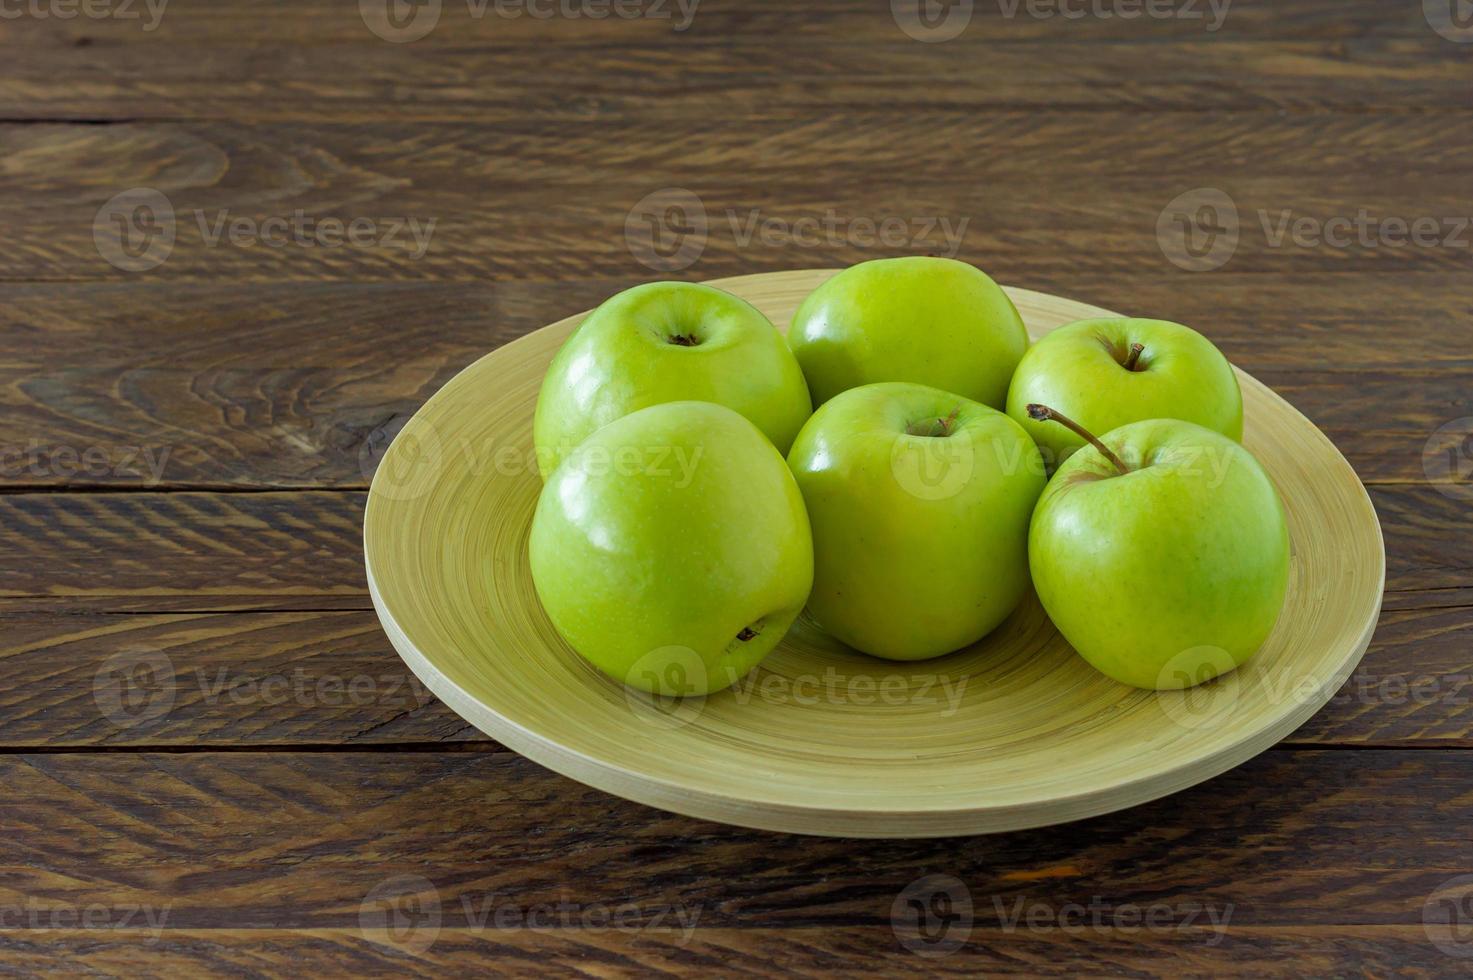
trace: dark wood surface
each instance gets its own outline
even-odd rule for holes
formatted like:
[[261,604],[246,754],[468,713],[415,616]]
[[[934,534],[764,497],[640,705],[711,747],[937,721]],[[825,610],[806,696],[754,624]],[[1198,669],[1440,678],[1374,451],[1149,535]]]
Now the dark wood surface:
[[[1473,414],[1473,46],[1438,35],[1417,0],[1235,0],[1217,30],[1205,1],[1199,19],[1033,16],[1057,7],[978,1],[965,31],[943,44],[911,39],[884,0],[703,0],[685,30],[672,18],[512,17],[445,0],[439,24],[421,41],[390,44],[371,33],[354,2],[171,1],[161,15],[95,17],[46,0],[0,22],[0,686],[0,972],[143,976],[533,972],[587,975],[909,972],[1095,975],[1457,975],[1473,960],[1473,915],[1449,930],[1473,856],[1473,478],[1451,487],[1426,476],[1434,431]],[[626,218],[646,195],[680,186],[698,195],[710,221],[704,251],[676,276],[693,280],[946,248],[941,231],[893,247],[842,234],[818,242],[742,236],[749,219],[966,223],[956,253],[1008,283],[1195,325],[1329,433],[1368,485],[1388,546],[1385,613],[1360,670],[1323,711],[1281,745],[1221,778],[1134,810],[1047,830],[965,840],[868,842],[773,835],[681,818],[617,799],[552,774],[487,740],[424,691],[395,656],[369,606],[360,553],[363,494],[384,445],[436,387],[484,351],[661,273],[640,263],[625,241]],[[300,213],[311,219],[436,222],[423,255],[399,241],[335,247],[209,242],[213,223]],[[1204,187],[1227,192],[1239,212],[1239,243],[1225,265],[1191,273],[1167,259],[1156,226],[1169,201]],[[162,264],[136,271],[107,262],[93,229],[113,195],[144,186],[164,195],[175,217],[175,241]],[[1280,221],[1368,217],[1438,222],[1437,243],[1275,241]],[[950,952],[907,932],[906,888],[939,874],[954,901]],[[406,911],[409,930],[377,930],[383,899]],[[1473,442],[1453,449],[1473,471]]]

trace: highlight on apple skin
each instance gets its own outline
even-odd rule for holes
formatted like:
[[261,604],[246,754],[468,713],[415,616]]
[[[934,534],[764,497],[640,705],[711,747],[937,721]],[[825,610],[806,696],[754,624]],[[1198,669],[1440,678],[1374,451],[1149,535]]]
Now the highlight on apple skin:
[[971,264],[945,258],[914,256],[866,261],[843,270],[818,287],[803,301],[792,321],[787,339],[801,366],[817,407],[847,389],[878,382],[912,382],[949,391],[999,410],[1003,409],[1010,380],[1029,343],[1021,316],[1001,287]]
[[1243,423],[1242,397],[1233,367],[1215,345],[1195,330],[1171,321],[1135,318],[1104,318],[1078,321],[1056,329],[1039,340],[1022,357],[1009,387],[1006,410],[1034,439],[1052,469],[1085,444],[1082,438],[1064,427],[1030,419],[1026,409],[1030,403],[1046,404],[1098,435],[1132,422],[1155,418],[1173,418],[1195,423],[1241,442]]
[[588,435],[616,419],[652,405],[679,400],[707,401],[729,407],[753,423],[784,454],[813,409],[803,373],[781,334],[761,312],[741,298],[708,285],[682,282],[657,282],[636,286],[615,295],[596,308],[576,329],[555,356],[542,382],[534,422],[534,439],[539,470],[544,480],[562,459]]
[[584,440],[547,479],[539,498],[530,533],[530,566],[535,589],[555,629],[574,650],[607,675],[632,687],[667,696],[702,695],[725,688],[752,669],[776,646],[804,607],[813,579],[813,551],[809,521],[798,488],[782,456],[756,427],[729,408],[707,402],[679,401],[644,408],[613,421]]
[[1028,588],[1027,537],[1030,515],[1045,482],[1043,462],[1028,435],[1006,415],[971,399],[923,385],[890,382],[849,389],[822,405],[801,431],[788,458],[812,523],[816,574],[808,612],[822,629],[855,649],[885,659],[909,661],[935,657],[969,645],[997,627],[1019,603]]
[[1126,473],[1092,445],[1075,453],[1059,467],[1042,493],[1032,517],[1028,550],[1032,580],[1043,607],[1062,635],[1086,661],[1113,679],[1142,689],[1167,690],[1193,686],[1246,662],[1265,642],[1283,609],[1290,570],[1290,547],[1284,509],[1273,483],[1253,456],[1233,439],[1192,423],[1173,419],[1153,419],[1129,424],[1098,437],[1120,460]]

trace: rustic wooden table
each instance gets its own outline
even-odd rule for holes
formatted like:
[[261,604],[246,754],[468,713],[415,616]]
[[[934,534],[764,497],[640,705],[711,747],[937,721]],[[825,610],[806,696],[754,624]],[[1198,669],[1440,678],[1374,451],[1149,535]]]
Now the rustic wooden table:
[[[251,3],[240,0],[24,0],[1,17],[0,466],[0,970],[137,975],[527,971],[593,974],[890,971],[1263,974],[1458,973],[1473,955],[1473,740],[1473,579],[1468,518],[1473,499],[1473,228],[1473,35],[1448,0],[931,2],[738,0],[581,0]],[[1005,282],[1195,325],[1327,431],[1363,477],[1384,525],[1388,568],[1381,627],[1356,677],[1308,726],[1240,769],[1155,804],[1074,825],[975,839],[873,842],[774,835],[680,818],[581,787],[489,742],[416,685],[381,632],[366,595],[360,539],[364,491],[386,440],[439,385],[484,351],[642,280],[832,266],[910,251],[959,255]]]

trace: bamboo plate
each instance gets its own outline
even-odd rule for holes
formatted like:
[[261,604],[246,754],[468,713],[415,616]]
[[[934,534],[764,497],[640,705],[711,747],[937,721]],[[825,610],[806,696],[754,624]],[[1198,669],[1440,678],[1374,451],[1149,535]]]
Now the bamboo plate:
[[[1375,512],[1354,471],[1324,435],[1267,387],[1239,371],[1245,403],[1245,443],[1260,459],[1284,496],[1294,552],[1286,610],[1267,644],[1247,666],[1195,690],[1158,694],[1126,688],[1093,671],[1059,636],[1032,595],[1000,628],[973,647],[922,664],[889,663],[851,652],[801,620],[770,658],[735,687],[706,698],[667,703],[631,691],[597,673],[557,637],[534,594],[527,562],[528,529],[539,489],[530,429],[544,368],[581,315],[555,323],[484,356],[453,379],[412,418],[387,452],[374,478],[364,519],[368,584],[383,626],[403,659],[430,690],[478,729],[551,769],[612,793],[675,812],[752,827],[823,835],[913,837],[994,832],[1060,823],[1136,805],[1208,779],[1266,749],[1304,722],[1343,684],[1367,647],[1379,612],[1384,578],[1384,549]],[[801,299],[834,272],[810,270],[719,279],[713,284],[745,297],[784,329]],[[1075,319],[1112,314],[1094,307],[1026,290],[1009,289],[1034,338]]]

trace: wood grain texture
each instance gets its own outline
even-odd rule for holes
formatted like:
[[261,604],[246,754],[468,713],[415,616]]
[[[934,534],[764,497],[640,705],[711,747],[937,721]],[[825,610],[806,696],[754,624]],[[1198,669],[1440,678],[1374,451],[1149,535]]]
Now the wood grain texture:
[[[170,904],[162,936],[110,928],[32,928],[0,920],[0,971],[105,975],[559,973],[564,975],[926,973],[1449,976],[1463,963],[1428,944],[1419,909],[1436,883],[1468,870],[1466,764],[1467,727],[1468,503],[1425,484],[1421,456],[1433,429],[1473,413],[1468,248],[1272,248],[1258,215],[1466,216],[1470,46],[1436,37],[1417,3],[1236,0],[1217,32],[1192,19],[1042,18],[980,2],[962,36],[940,45],[907,40],[884,1],[704,0],[686,32],[661,19],[469,17],[457,0],[423,41],[393,46],[371,36],[354,3],[171,2],[155,31],[128,19],[0,17],[0,223],[0,669],[0,907]],[[622,240],[625,216],[646,193],[673,185],[699,191],[712,221],[709,246],[680,279],[836,264],[907,249],[735,241],[727,210],[788,221],[825,215],[969,218],[959,253],[1005,282],[1195,325],[1322,427],[1370,485],[1389,549],[1386,613],[1360,672],[1288,745],[1209,785],[1116,817],[1004,839],[882,844],[783,838],[673,818],[578,787],[482,741],[436,701],[403,715],[389,704],[266,703],[251,683],[392,673],[397,661],[370,623],[358,539],[366,483],[388,438],[451,375],[485,351],[651,277]],[[647,931],[443,929],[428,951],[372,943],[357,926],[364,891],[396,872],[428,875],[451,915],[494,892],[516,909],[546,901],[703,901],[703,923],[687,945]],[[1193,935],[1004,932],[996,923],[996,895],[1042,901],[1236,901],[1235,927],[1215,947]],[[430,250],[203,247],[193,212],[438,220]],[[967,881],[979,911],[970,942],[953,956],[924,960],[900,945],[887,917],[896,892],[919,875],[950,871]],[[184,220],[174,252],[157,270],[128,274],[103,262],[91,238],[98,207],[134,185],[165,191]],[[1172,267],[1154,237],[1158,212],[1176,193],[1221,187],[1238,203],[1243,241],[1224,267],[1195,275]],[[126,729],[97,721],[97,669],[122,649],[166,649],[182,681],[169,713]],[[223,670],[245,702],[206,691]]]
[[[223,22],[212,38],[183,41],[194,57],[160,55],[172,39],[187,38],[186,23],[164,18],[155,32],[124,22],[35,20],[8,25],[10,39],[24,32],[0,92],[0,110],[7,118],[243,118],[273,120],[553,118],[572,121],[617,116],[675,118],[714,112],[733,117],[789,118],[858,107],[927,110],[1119,107],[1174,111],[1467,108],[1467,54],[1433,32],[1411,6],[1377,19],[1390,28],[1358,35],[1320,3],[1298,32],[1279,22],[1253,35],[1213,32],[1188,24],[1132,31],[1096,19],[992,17],[985,11],[951,44],[922,44],[904,35],[884,5],[848,5],[810,15],[811,34],[727,33],[718,18],[695,19],[689,32],[674,32],[671,22],[553,18],[539,23],[457,17],[465,9],[451,3],[435,45],[380,42],[348,6],[314,44],[315,21],[293,20],[289,29],[294,48],[312,56],[272,59],[269,75],[260,65],[261,42],[245,39],[281,27],[264,15],[236,34]],[[545,85],[543,44],[577,53],[560,62],[558,85]],[[849,43],[846,31],[862,23],[872,37]],[[232,20],[246,21],[254,8],[242,4]],[[1015,37],[998,45],[992,26]]]
[[[561,283],[173,285],[162,304],[158,286],[146,284],[0,285],[0,484],[10,487],[365,487],[392,434],[441,384],[476,357],[558,316],[588,308],[645,276]],[[1368,483],[1423,482],[1423,451],[1437,427],[1473,415],[1473,348],[1467,341],[1473,305],[1458,274],[1377,275],[1360,282],[1370,294],[1344,289],[1338,276],[1207,274],[1133,278],[1052,273],[1032,280],[1001,252],[985,265],[1003,280],[1055,284],[1076,298],[1192,324],[1213,338],[1236,364],[1268,383],[1321,427]]]
[[[122,493],[0,493],[0,527],[9,533],[10,560],[0,564],[0,608],[11,610],[184,611],[264,609],[369,608],[360,544],[365,495],[360,492],[170,492],[166,490]],[[1387,598],[1402,608],[1473,605],[1473,560],[1448,544],[1448,534],[1467,520],[1467,503],[1431,486],[1371,486],[1370,492],[1387,544]]]
[[1435,750],[1288,751],[1265,754],[1213,782],[1140,808],[1068,826],[995,837],[869,842],[791,837],[691,820],[623,801],[559,777],[512,753],[107,753],[0,755],[3,782],[0,905],[169,907],[168,929],[358,928],[362,900],[389,877],[411,874],[430,880],[448,916],[482,907],[488,896],[522,910],[545,903],[635,904],[649,923],[659,909],[699,909],[702,927],[829,927],[847,924],[888,925],[896,894],[922,875],[951,874],[967,885],[978,924],[997,926],[1020,899],[1055,909],[1099,896],[1111,904],[1234,905],[1231,925],[1419,925],[1429,894],[1473,861],[1466,833],[1473,753]]
[[949,955],[921,958],[902,945],[892,928],[874,926],[828,926],[808,928],[699,928],[692,934],[587,929],[495,930],[441,929],[427,948],[404,948],[351,929],[182,929],[166,931],[156,940],[118,931],[63,929],[27,933],[0,931],[0,954],[12,969],[128,976],[143,970],[160,977],[307,972],[437,978],[449,971],[477,971],[493,960],[501,973],[561,977],[627,977],[676,976],[692,972],[733,976],[763,976],[771,965],[781,964],[785,975],[816,978],[843,975],[972,976],[1103,975],[1201,977],[1298,977],[1360,974],[1433,977],[1447,969],[1449,958],[1430,943],[1420,926],[1233,927],[1223,935],[1196,927],[1148,932],[1133,927],[1010,932],[974,926],[965,944]]
[[[488,739],[434,698],[396,655],[373,614],[359,611],[188,615],[7,612],[0,610],[0,750],[164,747],[181,750],[278,747],[491,745]],[[1357,671],[1316,716],[1289,737],[1290,744],[1401,747],[1473,747],[1473,609],[1464,607],[1384,611],[1374,639]],[[105,713],[102,698],[130,696],[135,702],[114,718]],[[148,670],[157,653],[166,657],[162,670]]]

